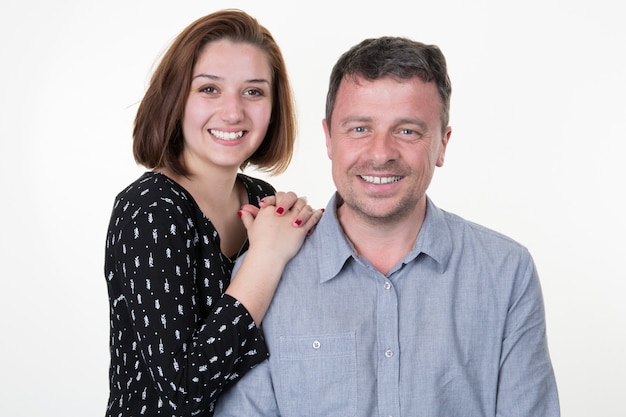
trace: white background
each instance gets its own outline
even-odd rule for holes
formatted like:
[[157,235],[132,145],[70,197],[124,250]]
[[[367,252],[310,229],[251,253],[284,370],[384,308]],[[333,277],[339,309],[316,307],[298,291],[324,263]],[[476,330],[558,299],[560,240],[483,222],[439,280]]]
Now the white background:
[[174,36],[193,20],[218,8],[237,6],[256,16],[275,36],[285,55],[296,95],[299,114],[299,138],[293,162],[286,174],[270,179],[278,189],[297,191],[317,207],[324,207],[333,189],[321,126],[328,74],[338,55],[367,36],[400,35],[439,45],[447,57],[453,86],[451,121],[453,129],[445,166],[437,170],[429,194],[440,207],[507,234],[526,245],[535,257],[544,290],[551,353],[559,387],[563,417],[626,416],[626,306],[624,168],[626,109],[625,25],[616,0],[445,1],[237,1],[28,1],[4,0],[0,6],[0,338],[0,416],[103,416],[108,393],[108,308],[103,266],[105,233],[114,196],[143,171],[131,158],[131,134],[133,118],[155,64]]

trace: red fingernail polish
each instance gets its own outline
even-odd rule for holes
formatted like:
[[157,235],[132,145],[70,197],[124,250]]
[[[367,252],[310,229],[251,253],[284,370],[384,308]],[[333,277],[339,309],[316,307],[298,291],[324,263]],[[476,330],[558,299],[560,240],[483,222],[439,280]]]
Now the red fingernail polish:
[[240,211],[238,211],[237,214],[241,219],[242,216],[242,212]]
[[298,219],[293,222],[298,226],[300,226],[302,224],[302,220]]
[[282,214],[284,212],[284,208],[282,207],[278,207],[276,210],[276,211],[278,214]]

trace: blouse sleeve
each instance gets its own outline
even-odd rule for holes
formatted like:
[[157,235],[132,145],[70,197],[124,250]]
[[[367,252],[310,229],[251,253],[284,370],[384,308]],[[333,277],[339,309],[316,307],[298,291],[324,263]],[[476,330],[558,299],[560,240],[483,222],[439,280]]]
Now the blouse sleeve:
[[[206,409],[220,394],[228,382],[237,378],[269,355],[261,334],[243,305],[230,296],[222,294],[220,298],[212,300],[210,313],[202,315],[200,297],[196,283],[197,263],[206,261],[198,258],[194,249],[198,242],[198,230],[187,218],[176,211],[178,207],[160,203],[136,213],[119,231],[115,245],[115,264],[120,280],[120,287],[132,328],[123,330],[134,334],[143,362],[149,374],[141,376],[151,378],[155,387],[175,409],[194,411]],[[221,264],[210,268],[224,268]]]

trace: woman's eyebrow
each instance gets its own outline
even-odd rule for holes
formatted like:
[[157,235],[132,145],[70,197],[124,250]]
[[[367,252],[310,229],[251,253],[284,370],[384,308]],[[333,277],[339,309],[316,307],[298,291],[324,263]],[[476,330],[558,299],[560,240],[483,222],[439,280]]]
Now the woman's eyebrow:
[[[206,78],[210,80],[219,81],[223,80],[224,78],[220,76],[210,74],[206,74],[203,73],[195,75],[192,79],[192,81],[201,78]],[[245,80],[246,83],[264,83],[270,85],[270,81],[263,78],[258,78],[260,79],[252,78],[254,79]]]

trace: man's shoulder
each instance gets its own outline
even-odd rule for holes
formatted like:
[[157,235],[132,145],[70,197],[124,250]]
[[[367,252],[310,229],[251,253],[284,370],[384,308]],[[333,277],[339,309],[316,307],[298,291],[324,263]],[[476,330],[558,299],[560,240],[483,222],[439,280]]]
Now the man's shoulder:
[[523,253],[528,251],[524,245],[510,236],[487,226],[472,221],[464,218],[457,214],[443,210],[440,210],[442,217],[454,239],[466,243],[470,242],[485,247],[499,248],[500,251],[511,251]]

